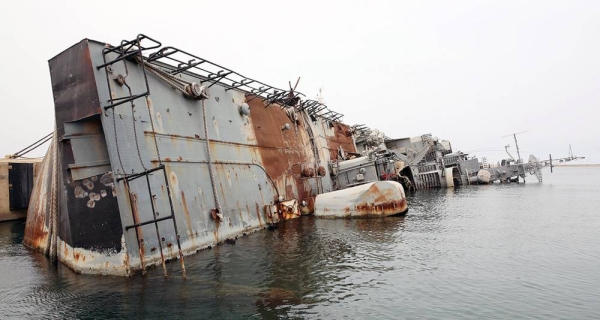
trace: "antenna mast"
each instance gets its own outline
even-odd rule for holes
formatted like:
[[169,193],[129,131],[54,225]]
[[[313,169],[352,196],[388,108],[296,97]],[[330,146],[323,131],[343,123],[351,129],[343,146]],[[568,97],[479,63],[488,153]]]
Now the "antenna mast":
[[574,158],[572,150],[571,144],[569,144],[569,158]]
[[517,163],[522,163],[522,158],[521,160],[520,152],[518,144],[516,135],[519,134],[523,133],[528,132],[528,130],[524,130],[526,131],[523,131],[511,134],[511,135],[502,136],[501,138],[503,138],[508,137],[512,135],[514,138],[516,148],[518,157]]

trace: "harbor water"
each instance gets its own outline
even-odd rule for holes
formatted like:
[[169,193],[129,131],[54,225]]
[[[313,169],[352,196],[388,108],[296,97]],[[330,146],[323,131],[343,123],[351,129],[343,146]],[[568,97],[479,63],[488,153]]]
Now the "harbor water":
[[131,278],[79,275],[64,266],[54,266],[42,255],[22,246],[24,221],[0,223],[0,319],[49,318],[109,319],[120,318],[176,318],[225,319],[254,318],[396,319],[492,318],[600,319],[600,167],[576,168],[558,167],[552,173],[545,169],[543,183],[538,183],[535,177],[527,177],[528,182],[419,191],[408,196],[409,213],[405,216],[376,219],[336,220],[305,217],[281,223],[276,230],[263,230],[237,239],[236,244],[224,244],[186,257],[187,279],[182,279],[179,263],[168,263],[169,278],[164,278],[161,268],[150,269],[145,277],[138,275]]

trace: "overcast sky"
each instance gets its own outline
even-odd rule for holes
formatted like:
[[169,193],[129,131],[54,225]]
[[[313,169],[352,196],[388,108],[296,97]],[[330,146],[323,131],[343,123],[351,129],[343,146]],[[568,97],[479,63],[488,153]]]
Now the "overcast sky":
[[[22,1],[5,2],[0,27],[2,50],[0,88],[4,103],[0,126],[0,156],[16,152],[53,130],[54,108],[47,60],[84,38],[116,44],[142,33],[232,69],[246,76],[283,88],[301,76],[298,90],[313,98],[323,86],[326,103],[333,110],[345,114],[344,121],[350,124],[365,124],[395,138],[431,133],[440,138],[450,140],[454,149],[495,160],[504,158],[503,147],[509,143],[514,152],[514,140],[500,137],[516,132],[528,131],[518,136],[522,154],[526,159],[531,152],[540,158],[567,156],[570,143],[576,155],[585,155],[588,159],[578,163],[600,163],[600,1],[293,1],[174,1]],[[45,153],[45,147],[32,155],[40,156]]]

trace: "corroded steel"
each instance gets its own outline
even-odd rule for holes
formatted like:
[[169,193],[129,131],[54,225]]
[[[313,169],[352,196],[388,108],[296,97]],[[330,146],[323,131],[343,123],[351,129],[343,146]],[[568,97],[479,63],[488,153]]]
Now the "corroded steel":
[[[140,42],[152,40],[144,35],[115,47],[94,41],[84,40],[50,60],[59,142],[61,211],[58,219],[59,259],[78,272],[125,275],[177,258],[185,269],[182,256],[281,221],[313,212],[315,195],[333,190],[326,163],[337,158],[339,150],[355,152],[353,139],[348,126],[339,122],[341,115],[316,102],[304,102],[298,92],[287,92],[244,77],[232,71],[206,61],[200,64],[173,61],[189,54],[171,47],[159,49],[160,43],[150,41],[151,46],[145,47]],[[28,235],[34,248],[43,248],[44,236],[44,213],[40,209],[32,215]],[[156,168],[164,168],[165,179],[157,172]],[[39,184],[42,190],[47,183],[48,177]],[[214,168],[214,177],[210,179],[209,168]],[[35,201],[39,202],[44,193],[40,191]]]
[[49,224],[51,208],[51,182],[53,169],[52,160],[48,155],[52,149],[52,145],[56,141],[52,141],[49,150],[40,167],[40,172],[37,176],[32,193],[28,209],[24,238],[24,244],[39,251],[46,252],[49,248],[49,240],[48,235],[50,227]]

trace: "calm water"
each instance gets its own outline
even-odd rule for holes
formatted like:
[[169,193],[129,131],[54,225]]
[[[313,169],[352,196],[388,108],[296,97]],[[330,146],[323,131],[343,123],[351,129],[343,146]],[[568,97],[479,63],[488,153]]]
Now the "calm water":
[[409,198],[410,211],[406,217],[369,220],[324,220],[307,217],[284,223],[275,231],[264,230],[239,239],[235,245],[222,245],[187,258],[188,280],[181,279],[178,263],[169,263],[170,278],[164,279],[160,269],[150,270],[147,277],[122,278],[76,275],[65,267],[53,267],[42,255],[32,252],[21,245],[24,221],[0,224],[0,318],[254,318],[347,318],[351,319],[416,318],[530,318],[599,319],[600,313],[600,168],[557,168],[553,174],[545,171],[545,183],[539,184],[534,177],[528,177],[528,183],[469,187],[419,192]]

